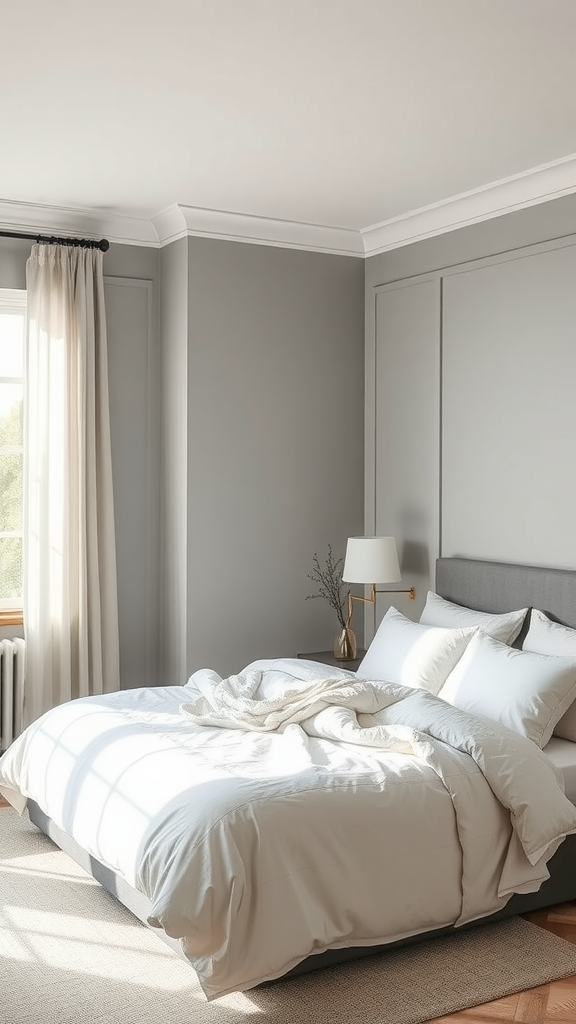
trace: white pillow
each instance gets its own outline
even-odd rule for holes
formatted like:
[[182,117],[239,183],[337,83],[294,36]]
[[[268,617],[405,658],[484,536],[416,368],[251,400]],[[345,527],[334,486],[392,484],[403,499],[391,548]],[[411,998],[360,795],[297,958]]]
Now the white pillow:
[[[522,646],[523,650],[542,654],[576,658],[576,630],[551,620],[542,612],[532,608],[529,629]],[[576,742],[576,703],[573,703],[554,728],[554,735]]]
[[358,677],[374,680],[382,680],[414,688],[422,688],[436,694],[462,655],[476,628],[454,629],[423,625],[407,618],[392,606],[383,618],[371,644],[357,671]]
[[487,613],[468,608],[446,600],[436,593],[429,591],[424,609],[420,618],[420,622],[432,625],[457,628],[461,627],[478,626],[487,634],[506,643],[511,644],[519,633],[528,611],[528,607],[518,610],[500,614]]
[[479,630],[437,696],[454,706],[498,722],[531,739],[541,747],[548,742],[555,726],[576,696],[576,659],[560,658],[514,649]]

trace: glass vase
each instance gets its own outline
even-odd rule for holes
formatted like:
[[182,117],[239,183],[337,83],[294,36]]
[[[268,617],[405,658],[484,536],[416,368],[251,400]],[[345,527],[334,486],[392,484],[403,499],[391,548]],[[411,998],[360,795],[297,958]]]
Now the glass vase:
[[335,637],[334,646],[334,655],[337,660],[345,661],[355,659],[357,655],[357,643],[355,635],[352,629],[343,627]]

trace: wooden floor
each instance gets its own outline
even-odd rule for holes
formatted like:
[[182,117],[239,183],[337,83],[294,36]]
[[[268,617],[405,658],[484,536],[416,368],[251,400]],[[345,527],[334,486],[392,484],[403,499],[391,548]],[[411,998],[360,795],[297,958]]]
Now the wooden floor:
[[[435,1019],[428,1024],[502,1024],[509,1021],[518,1024],[576,1024],[576,975],[495,1001]],[[525,915],[531,922],[553,932],[576,945],[576,902],[571,902]],[[0,796],[0,807],[8,806],[5,800]]]

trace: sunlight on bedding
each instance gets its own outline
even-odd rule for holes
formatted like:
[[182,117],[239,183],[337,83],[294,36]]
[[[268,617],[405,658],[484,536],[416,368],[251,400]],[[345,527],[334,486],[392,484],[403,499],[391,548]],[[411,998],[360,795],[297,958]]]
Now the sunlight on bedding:
[[[414,687],[416,679],[422,679],[422,665],[426,665],[426,671],[423,681],[419,683],[436,694],[448,671],[446,667],[448,662],[450,668],[455,665],[461,652],[460,647],[456,641],[451,642],[447,640],[440,646],[435,631],[430,630],[425,632],[413,643],[402,662],[399,681],[403,686]],[[432,684],[434,680],[440,680],[437,686]]]
[[[277,976],[306,956],[354,940],[366,945],[406,937],[427,927],[465,924],[501,907],[511,891],[533,891],[545,876],[542,862],[559,838],[576,828],[575,809],[565,797],[548,762],[531,740],[453,708],[421,688],[390,687],[348,676],[317,681],[281,710],[283,732],[252,729],[251,705],[233,729],[199,725],[181,712],[195,701],[190,687],[146,688],[84,699],[56,708],[14,742],[2,761],[2,783],[10,791],[32,797],[60,830],[147,897],[147,922],[181,941],[199,981],[190,982],[189,965],[157,950],[158,935],[121,927],[111,947],[105,924],[130,921],[91,887],[13,871],[8,925],[26,950],[53,975],[59,956],[79,978],[114,978],[151,989],[150,974],[162,973],[162,985],[215,999]],[[17,868],[17,830],[12,847],[7,836],[6,855]],[[229,679],[230,702],[244,695],[239,683],[238,695]],[[286,672],[286,695],[293,693],[293,674]],[[40,866],[49,870],[58,863],[49,855]],[[161,971],[165,957],[175,980]],[[345,901],[332,901],[334,891],[347,895]],[[385,900],[386,928],[381,925]]]
[[[32,726],[39,755],[30,761],[27,785],[42,795],[40,802],[52,808],[52,815],[59,827],[73,831],[82,845],[112,869],[119,871],[132,885],[136,885],[138,853],[155,817],[169,802],[207,783],[216,784],[227,778],[230,770],[208,762],[197,764],[193,776],[182,762],[186,742],[174,743],[174,732],[182,733],[190,730],[177,714],[165,714],[162,728],[151,750],[147,722],[147,703],[154,700],[153,694],[144,695],[138,718],[126,710],[111,726],[108,712],[95,697],[56,708],[51,718],[40,720]],[[115,836],[124,834],[125,840],[121,858],[114,852]],[[169,788],[161,781],[160,762],[168,768]],[[78,764],[81,757],[88,762],[87,770],[79,775]]]

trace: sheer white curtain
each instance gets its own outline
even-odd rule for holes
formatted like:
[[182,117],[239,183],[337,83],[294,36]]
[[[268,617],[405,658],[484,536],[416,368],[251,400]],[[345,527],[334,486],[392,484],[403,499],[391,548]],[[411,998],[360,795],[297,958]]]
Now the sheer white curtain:
[[74,697],[119,689],[119,655],[115,544],[108,400],[108,378],[102,252],[92,249],[51,245],[34,245],[27,266],[27,328],[24,497],[24,623],[26,646],[25,724],[29,723],[50,707]]

